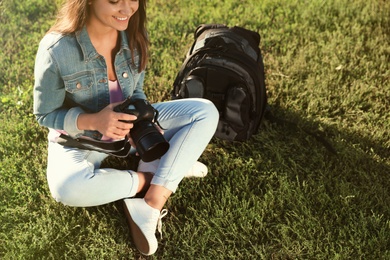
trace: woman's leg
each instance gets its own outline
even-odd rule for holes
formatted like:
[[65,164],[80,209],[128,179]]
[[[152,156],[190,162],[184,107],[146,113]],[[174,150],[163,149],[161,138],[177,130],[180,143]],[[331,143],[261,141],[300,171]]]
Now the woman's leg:
[[174,192],[186,173],[198,159],[215,133],[219,117],[218,112],[213,103],[205,99],[182,99],[180,100],[172,101],[154,104],[155,108],[159,111],[159,122],[164,129],[164,136],[170,144],[170,147],[166,154],[161,158],[159,165],[151,184],[162,186]]
[[170,144],[170,147],[166,154],[162,157],[158,168],[152,180],[151,185],[144,198],[149,205],[157,209],[161,210],[171,193],[176,191],[178,185],[186,173],[201,155],[214,134],[218,122],[219,116],[218,112],[213,103],[205,99],[181,99],[181,100],[159,103],[153,105],[159,112],[159,122],[164,129],[164,135]]
[[99,168],[102,160],[108,156],[106,154],[93,151],[82,150],[75,148],[64,147],[56,143],[49,142],[47,176],[49,187],[53,197],[58,201],[67,205],[84,207],[101,205],[125,198],[132,197],[144,187],[149,185],[150,178],[147,173],[138,173],[128,170],[120,170],[107,168],[103,170]]
[[161,159],[157,170],[153,178],[150,186],[143,199],[133,199],[125,200],[126,210],[130,225],[133,239],[140,252],[146,255],[153,254],[157,249],[158,244],[155,235],[156,226],[160,218],[160,212],[169,197],[177,188],[184,175],[197,160],[204,150],[214,134],[218,123],[219,115],[217,110],[211,101],[201,99],[185,99],[155,104],[153,105],[159,112],[159,121],[165,132],[164,136],[170,142],[170,147],[168,151]]

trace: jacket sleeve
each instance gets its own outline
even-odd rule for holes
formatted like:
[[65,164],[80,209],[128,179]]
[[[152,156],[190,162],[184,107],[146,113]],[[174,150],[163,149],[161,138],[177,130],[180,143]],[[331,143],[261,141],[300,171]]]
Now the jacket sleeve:
[[63,80],[59,72],[58,67],[54,58],[51,54],[50,49],[45,45],[43,40],[39,46],[35,62],[34,74],[35,80],[33,93],[34,103],[33,111],[39,124],[46,127],[65,131],[72,136],[78,136],[84,133],[84,131],[77,129],[77,118],[79,114],[84,112],[81,108],[77,107],[71,109],[64,107],[64,102],[66,93]]

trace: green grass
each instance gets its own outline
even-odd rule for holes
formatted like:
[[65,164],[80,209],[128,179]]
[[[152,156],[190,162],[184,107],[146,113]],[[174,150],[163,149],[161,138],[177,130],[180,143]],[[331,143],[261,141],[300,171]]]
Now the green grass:
[[[205,179],[184,180],[178,191],[166,205],[170,213],[164,220],[164,236],[157,252],[151,259],[390,259],[390,65],[390,2],[382,0],[331,0],[327,1],[267,0],[224,1],[150,0],[148,10],[151,45],[151,59],[146,80],[146,91],[151,101],[169,100],[173,81],[193,38],[194,29],[201,23],[223,23],[230,26],[239,25],[259,32],[262,37],[261,47],[264,57],[269,101],[276,116],[297,124],[276,124],[265,121],[259,133],[248,142],[235,144],[213,139],[201,158],[209,167],[209,174]],[[38,42],[53,21],[56,7],[50,0],[30,0],[22,1],[2,0],[0,4],[0,145],[0,259],[144,259],[134,247],[119,203],[89,208],[71,208],[55,202],[50,196],[45,177],[46,153],[46,130],[38,126],[32,114],[33,65]],[[311,131],[325,139],[336,149],[337,155],[329,152],[323,144],[304,131]],[[106,164],[121,167],[134,167],[134,163],[111,158]]]

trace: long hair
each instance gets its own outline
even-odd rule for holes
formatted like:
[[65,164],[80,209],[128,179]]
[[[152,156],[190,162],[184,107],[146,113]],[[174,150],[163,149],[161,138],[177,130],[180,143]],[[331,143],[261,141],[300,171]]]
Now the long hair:
[[[82,29],[85,25],[89,16],[89,7],[88,3],[92,0],[67,0],[59,10],[55,24],[50,28],[48,32],[58,32],[64,34],[72,34]],[[140,62],[139,71],[145,70],[148,59],[149,42],[147,34],[146,25],[147,20],[146,17],[146,0],[139,0],[139,9],[134,13],[130,19],[128,27],[126,30],[130,48],[132,51],[133,56],[136,48],[140,56]],[[133,61],[134,63],[134,57],[132,57]]]

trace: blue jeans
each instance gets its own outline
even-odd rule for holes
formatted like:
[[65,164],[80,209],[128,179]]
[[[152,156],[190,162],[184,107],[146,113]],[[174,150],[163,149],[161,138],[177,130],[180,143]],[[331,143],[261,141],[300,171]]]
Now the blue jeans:
[[[121,199],[132,197],[136,194],[139,185],[137,173],[132,171],[107,168],[100,168],[101,163],[108,155],[98,152],[65,147],[53,142],[49,142],[48,153],[47,179],[52,196],[57,200],[67,205],[84,207],[101,205]],[[214,134],[216,129],[219,117],[218,111],[210,101],[203,99],[184,99],[153,104],[159,112],[159,122],[164,129],[164,135],[170,146],[168,152],[161,158],[160,163],[151,183],[162,186],[174,192],[183,178],[185,174],[201,155]]]

